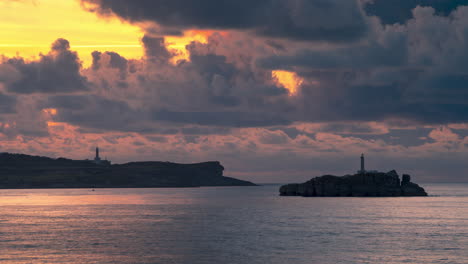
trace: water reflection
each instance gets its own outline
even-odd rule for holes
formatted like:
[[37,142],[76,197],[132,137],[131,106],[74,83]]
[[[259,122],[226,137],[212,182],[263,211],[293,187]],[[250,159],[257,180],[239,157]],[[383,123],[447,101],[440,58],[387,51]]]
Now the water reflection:
[[439,195],[449,191],[448,187],[435,186],[431,191],[437,195],[433,197],[403,198],[319,198],[281,197],[277,195],[277,186],[245,188],[146,189],[68,190],[0,190],[0,263],[247,263],[251,264],[262,263],[322,263],[468,263],[468,188],[458,188],[457,196]]
[[[91,189],[39,189],[37,190],[0,190],[0,206],[10,205],[25,206],[70,205],[135,205],[152,204],[167,203],[168,201],[172,204],[190,203],[191,197],[178,195],[174,196],[167,192],[171,189],[94,189],[94,191]],[[164,197],[164,201],[158,198],[160,195]]]

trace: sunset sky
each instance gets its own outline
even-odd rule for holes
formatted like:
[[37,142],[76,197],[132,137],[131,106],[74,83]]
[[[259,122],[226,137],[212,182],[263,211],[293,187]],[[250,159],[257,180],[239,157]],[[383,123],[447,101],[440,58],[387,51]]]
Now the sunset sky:
[[219,159],[226,168],[225,175],[258,182],[300,182],[326,173],[335,174],[353,173],[358,170],[360,153],[366,153],[368,169],[409,173],[419,182],[468,182],[468,0],[236,0],[209,0],[199,1],[177,0],[0,0],[0,151],[79,159],[92,158],[94,147],[99,146],[103,155],[115,163],[148,160],[195,162]]

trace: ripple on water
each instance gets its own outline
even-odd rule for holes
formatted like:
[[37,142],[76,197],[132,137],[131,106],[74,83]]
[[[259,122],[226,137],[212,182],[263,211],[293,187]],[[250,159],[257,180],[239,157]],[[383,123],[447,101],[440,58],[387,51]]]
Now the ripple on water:
[[[445,196],[451,190],[445,186],[430,186],[432,197],[403,199],[399,198],[386,198],[382,199],[364,198],[357,199],[309,198],[284,199],[277,196],[278,186],[239,188],[151,189],[99,190],[99,195],[90,195],[84,190],[0,190],[0,262],[11,263],[213,263],[297,263],[301,264],[318,263],[322,264],[351,263],[468,263],[468,188],[455,187],[456,196]],[[27,195],[28,199],[21,199],[22,195]]]

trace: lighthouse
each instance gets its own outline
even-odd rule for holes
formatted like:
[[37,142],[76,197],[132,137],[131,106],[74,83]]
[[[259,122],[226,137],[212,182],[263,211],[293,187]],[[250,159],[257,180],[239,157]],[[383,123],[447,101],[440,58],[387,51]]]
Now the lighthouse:
[[360,159],[361,163],[361,166],[360,173],[364,173],[366,172],[365,169],[365,163],[364,154],[362,154]]
[[99,156],[99,149],[100,148],[96,147],[96,155],[94,160],[96,164],[97,162],[97,164],[101,162],[101,160]]
[[101,159],[100,154],[100,150],[97,146],[96,149],[96,155],[93,161],[95,164],[105,166],[110,166],[111,164],[111,162],[106,159]]

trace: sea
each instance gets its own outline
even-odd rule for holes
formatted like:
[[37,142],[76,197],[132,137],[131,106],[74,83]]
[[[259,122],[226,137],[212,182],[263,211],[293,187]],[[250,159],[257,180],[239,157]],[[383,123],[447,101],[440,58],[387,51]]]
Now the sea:
[[17,263],[188,263],[284,264],[389,263],[468,263],[468,184],[420,184],[429,192],[430,197],[400,198],[321,198],[279,197],[279,185],[266,185],[253,187],[177,188],[157,189],[52,189],[30,190],[0,190],[0,264]]

